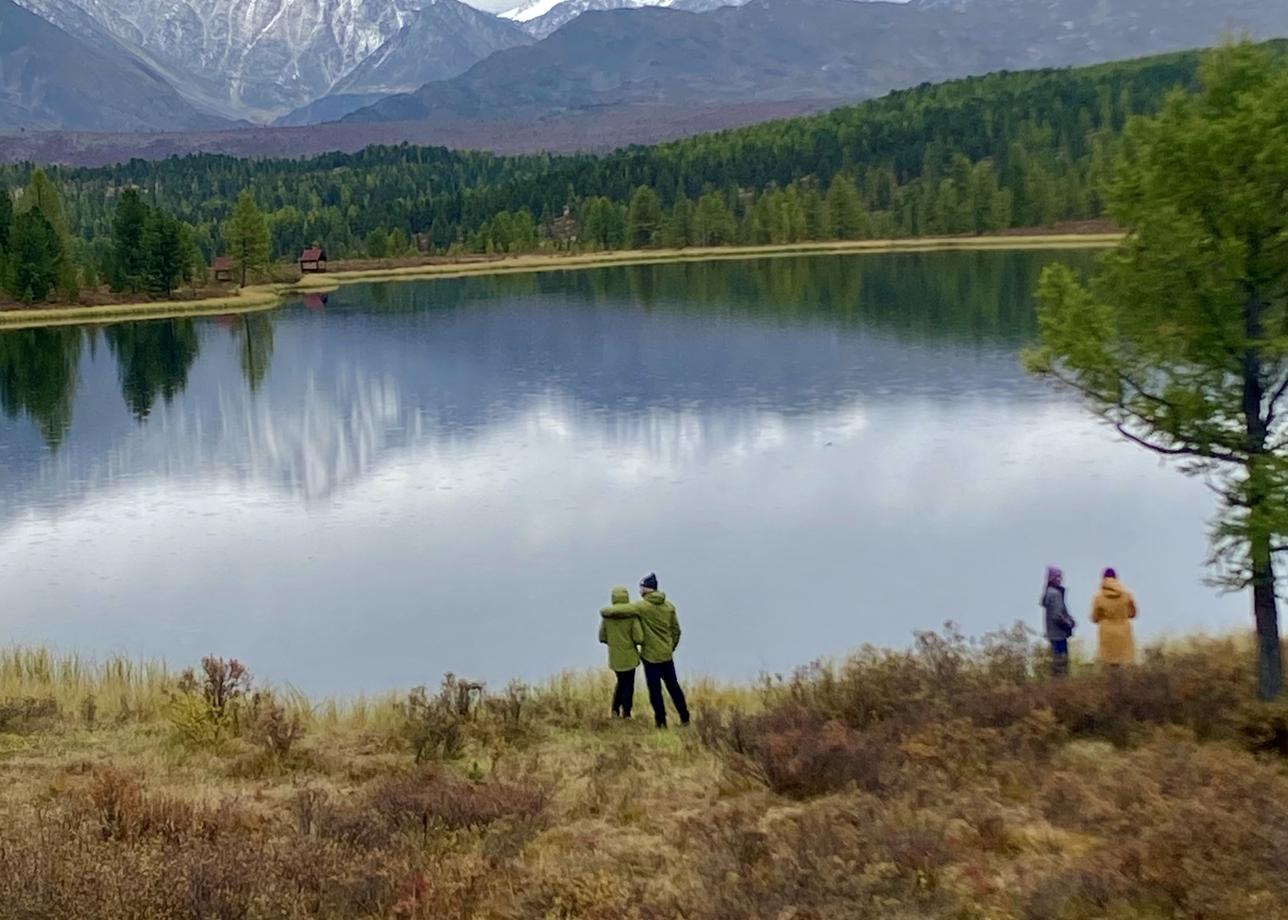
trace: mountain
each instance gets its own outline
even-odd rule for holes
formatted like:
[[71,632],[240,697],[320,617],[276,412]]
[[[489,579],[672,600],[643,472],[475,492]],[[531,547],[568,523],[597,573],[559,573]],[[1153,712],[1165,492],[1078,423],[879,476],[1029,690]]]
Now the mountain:
[[498,15],[520,24],[528,33],[538,38],[544,38],[585,12],[650,7],[664,7],[693,12],[707,12],[724,6],[739,5],[747,0],[531,0],[527,3]]
[[[517,29],[453,0],[18,0],[26,8],[92,45],[106,35],[150,66],[195,103],[230,116],[267,120],[333,92],[356,93],[382,91],[386,85],[402,89],[454,75],[496,48],[527,40]],[[382,55],[349,87],[338,86],[360,70],[372,55]],[[429,55],[414,64],[416,55]]]
[[275,119],[272,124],[277,127],[306,126],[338,121],[346,115],[376,103],[390,94],[386,93],[370,93],[342,94],[338,93],[325,96]]
[[345,120],[369,122],[467,118],[525,122],[562,113],[646,105],[693,106],[792,100],[855,100],[897,88],[999,70],[1091,63],[1214,44],[1231,30],[1263,38],[1288,34],[1288,4],[1248,0],[1005,0],[914,0],[906,4],[844,0],[753,0],[744,6],[723,8],[700,15],[659,7],[585,12],[537,44],[500,51],[454,79],[429,84],[414,93],[394,96],[347,116]]
[[517,25],[454,0],[437,0],[417,15],[332,89],[337,93],[393,93],[409,91],[427,83],[456,76],[498,50],[531,43],[532,39]]
[[102,33],[89,42],[78,39],[8,0],[0,0],[0,131],[49,129],[144,131],[164,129],[199,130],[230,126],[230,122],[202,112],[184,99],[159,76]]

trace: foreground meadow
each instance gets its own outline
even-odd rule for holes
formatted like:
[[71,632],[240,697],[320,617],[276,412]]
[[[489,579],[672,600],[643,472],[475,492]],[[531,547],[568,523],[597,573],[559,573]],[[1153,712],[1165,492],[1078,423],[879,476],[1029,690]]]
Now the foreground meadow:
[[664,733],[653,730],[640,692],[634,723],[609,720],[607,675],[566,675],[539,687],[486,688],[449,676],[438,689],[376,699],[315,703],[259,684],[236,662],[210,659],[186,674],[120,661],[91,664],[37,650],[0,650],[0,918],[774,918],[1288,918],[1288,705],[1254,703],[1251,653],[1242,638],[1192,640],[1149,649],[1140,667],[1109,676],[1083,666],[1067,681],[1049,680],[1042,649],[1020,629],[974,642],[950,632],[920,635],[911,651],[860,650],[849,658],[744,687],[691,684],[694,726]]

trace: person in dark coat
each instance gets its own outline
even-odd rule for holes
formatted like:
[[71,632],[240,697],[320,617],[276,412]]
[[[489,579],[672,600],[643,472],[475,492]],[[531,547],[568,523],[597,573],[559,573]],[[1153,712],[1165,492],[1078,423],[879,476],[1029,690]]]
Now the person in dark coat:
[[1076,624],[1067,607],[1062,572],[1058,567],[1051,566],[1047,568],[1046,584],[1041,601],[1045,614],[1045,635],[1051,645],[1052,657],[1052,673],[1056,678],[1067,675],[1069,667],[1068,641],[1072,635]]

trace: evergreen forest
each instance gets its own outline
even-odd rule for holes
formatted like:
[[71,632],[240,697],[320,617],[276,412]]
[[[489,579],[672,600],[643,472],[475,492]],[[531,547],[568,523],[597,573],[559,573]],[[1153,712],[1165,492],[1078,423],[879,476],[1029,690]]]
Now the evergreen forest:
[[164,297],[185,283],[197,287],[215,256],[232,256],[241,283],[267,274],[275,260],[292,261],[305,246],[324,246],[331,259],[384,259],[431,255],[761,244],[993,232],[1099,218],[1104,210],[1102,191],[1131,117],[1156,113],[1170,93],[1196,90],[1200,52],[1191,52],[1079,69],[1006,72],[903,91],[815,116],[789,119],[606,154],[505,156],[403,145],[296,160],[197,155],[89,169],[17,165],[0,170],[0,285],[18,301],[75,300],[86,288]]

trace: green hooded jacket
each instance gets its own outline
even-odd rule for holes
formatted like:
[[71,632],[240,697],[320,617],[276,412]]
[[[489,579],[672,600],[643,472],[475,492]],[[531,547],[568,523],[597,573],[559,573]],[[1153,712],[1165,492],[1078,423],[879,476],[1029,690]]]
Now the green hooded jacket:
[[606,621],[637,617],[643,628],[643,638],[641,656],[645,662],[657,664],[670,661],[680,641],[681,631],[675,607],[668,601],[664,592],[653,591],[634,604],[606,607],[601,612]]
[[599,642],[608,645],[609,665],[612,670],[621,672],[634,670],[640,663],[638,648],[644,641],[644,633],[635,605],[630,602],[629,591],[622,586],[612,590],[612,606],[603,608],[599,636]]

